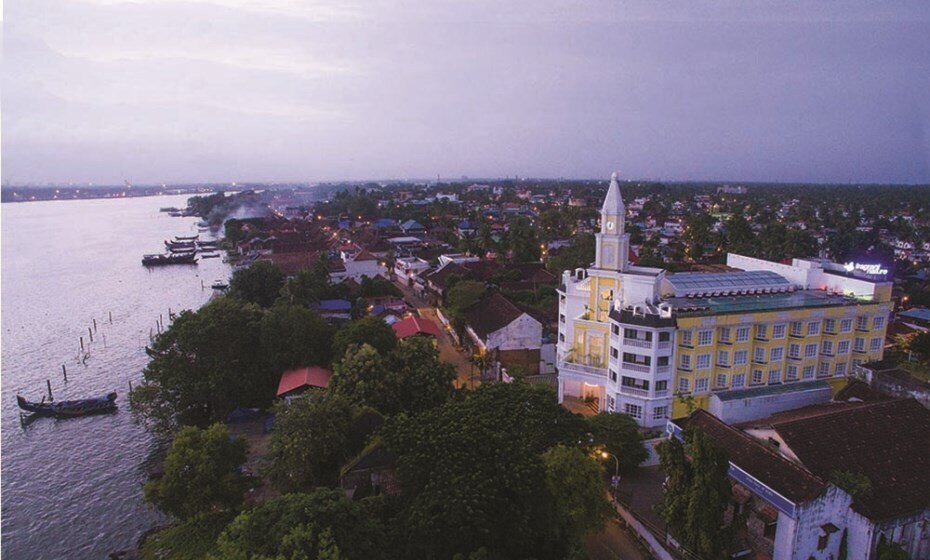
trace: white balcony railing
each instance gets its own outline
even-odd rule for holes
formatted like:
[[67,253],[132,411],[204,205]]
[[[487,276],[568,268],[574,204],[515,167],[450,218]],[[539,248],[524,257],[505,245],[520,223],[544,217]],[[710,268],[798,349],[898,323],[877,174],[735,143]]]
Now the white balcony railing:
[[638,364],[623,362],[621,368],[629,371],[641,373],[650,373],[650,366]]
[[654,392],[654,396],[657,397],[664,397],[668,395],[670,390],[666,389],[661,389],[663,390],[655,390]]
[[591,375],[595,375],[603,377],[607,377],[607,368],[597,366],[580,364],[563,360],[558,361],[558,370],[574,371]]
[[649,390],[645,389],[627,386],[620,385],[620,392],[624,394],[628,394],[636,396],[647,397],[649,396]]
[[659,341],[657,344],[657,348],[661,350],[663,349],[667,349],[671,348],[671,341]]
[[652,342],[650,341],[628,338],[624,338],[623,345],[628,346],[641,348],[652,349]]
[[671,365],[661,365],[656,367],[656,373],[658,374],[669,373],[671,370]]

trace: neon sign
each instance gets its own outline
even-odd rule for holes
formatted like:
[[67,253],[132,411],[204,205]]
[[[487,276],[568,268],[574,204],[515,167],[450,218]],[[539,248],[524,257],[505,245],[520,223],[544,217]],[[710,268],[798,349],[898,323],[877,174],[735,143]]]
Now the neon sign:
[[886,275],[889,270],[882,268],[880,264],[866,264],[860,263],[848,262],[843,265],[846,271],[851,272],[856,271],[860,271],[870,275]]

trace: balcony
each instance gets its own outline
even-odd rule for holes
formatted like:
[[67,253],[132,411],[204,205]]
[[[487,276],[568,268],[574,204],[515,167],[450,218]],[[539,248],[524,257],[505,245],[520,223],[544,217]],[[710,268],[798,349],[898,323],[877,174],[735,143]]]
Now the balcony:
[[650,341],[628,338],[624,338],[623,345],[628,346],[648,349],[652,349],[652,342]]
[[622,394],[626,394],[643,397],[649,397],[649,390],[635,387],[620,385],[620,391]]
[[593,365],[588,365],[562,360],[558,360],[558,370],[563,371],[574,372],[603,377],[607,377],[608,371],[606,367],[604,367]]
[[657,397],[664,397],[668,396],[670,390],[666,389],[661,389],[663,390],[655,390],[654,392],[654,396]]
[[671,371],[671,367],[670,363],[665,365],[658,365],[656,368],[656,373],[659,374],[665,374],[670,372]]
[[651,367],[647,365],[625,362],[621,364],[621,368],[625,370],[640,373],[651,373]]
[[669,349],[672,347],[671,342],[672,341],[659,341],[657,345],[657,348],[661,350],[665,349]]

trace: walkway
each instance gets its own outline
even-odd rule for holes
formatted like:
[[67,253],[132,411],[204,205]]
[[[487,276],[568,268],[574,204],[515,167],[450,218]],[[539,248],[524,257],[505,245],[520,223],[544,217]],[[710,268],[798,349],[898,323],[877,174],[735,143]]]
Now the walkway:
[[607,523],[604,530],[599,534],[588,537],[585,543],[585,547],[591,560],[648,560],[652,557],[644,551],[631,531],[617,519],[611,518]]

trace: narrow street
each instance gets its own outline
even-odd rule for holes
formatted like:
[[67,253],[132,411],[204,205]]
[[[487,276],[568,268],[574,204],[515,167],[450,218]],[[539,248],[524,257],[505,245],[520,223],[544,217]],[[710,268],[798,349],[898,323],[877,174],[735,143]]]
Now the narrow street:
[[465,386],[472,387],[480,384],[478,373],[470,362],[468,353],[457,348],[452,338],[439,319],[435,307],[429,305],[410,288],[401,282],[395,281],[394,284],[403,292],[405,300],[416,308],[420,316],[433,322],[441,329],[442,335],[438,341],[438,348],[441,360],[451,364],[455,367],[458,375],[455,384],[457,388]]
[[587,538],[585,545],[591,560],[649,560],[651,556],[645,553],[634,535],[615,518],[609,519],[602,532]]

